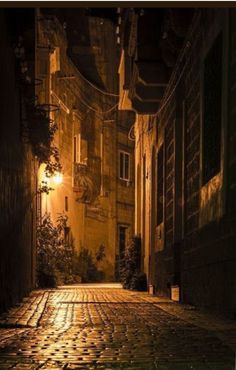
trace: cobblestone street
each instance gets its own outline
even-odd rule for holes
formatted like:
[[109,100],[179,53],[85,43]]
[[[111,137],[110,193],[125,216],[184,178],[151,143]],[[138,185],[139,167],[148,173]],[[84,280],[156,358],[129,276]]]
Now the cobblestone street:
[[62,287],[56,290],[40,291],[35,291],[20,305],[14,308],[0,319],[0,369],[33,369],[72,369],[141,369],[145,370],[152,369],[193,369],[198,370],[202,369],[223,370],[235,369],[235,326],[232,322],[212,321],[199,313],[172,302],[167,299],[150,296],[146,293],[131,292],[124,290],[118,285],[81,285]]

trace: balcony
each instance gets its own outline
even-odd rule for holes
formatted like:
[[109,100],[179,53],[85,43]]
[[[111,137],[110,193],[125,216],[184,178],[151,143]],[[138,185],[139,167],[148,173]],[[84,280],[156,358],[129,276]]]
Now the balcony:
[[[85,203],[89,204],[94,202],[95,198],[96,199],[100,192],[100,183],[98,183],[97,178],[100,174],[96,174],[94,173],[94,169],[92,167],[82,163],[73,163],[73,190],[76,194],[76,201],[80,203]],[[98,167],[97,172],[99,169]]]
[[130,85],[129,94],[130,101],[132,102],[132,107],[134,111],[140,114],[152,114],[156,112],[163,97],[165,89],[167,85],[168,79],[168,73],[164,64],[159,63],[145,62],[140,62],[136,61],[133,66],[132,77]]
[[142,11],[136,9],[127,11],[130,12],[123,17],[123,41],[119,72],[120,78],[120,93],[119,110],[132,110],[136,113],[141,114],[154,114],[158,111],[171,75],[176,63],[192,18],[192,11],[185,10],[171,9],[166,12],[162,9],[143,9]]
[[77,198],[75,200],[81,203],[89,203],[93,186],[91,178],[90,178],[88,169],[87,165],[79,163],[73,163],[73,190],[76,194]]

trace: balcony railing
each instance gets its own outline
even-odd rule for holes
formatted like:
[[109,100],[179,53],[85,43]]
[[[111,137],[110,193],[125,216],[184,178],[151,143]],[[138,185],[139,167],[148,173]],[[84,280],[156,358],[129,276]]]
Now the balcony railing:
[[77,198],[75,199],[80,203],[91,203],[95,200],[99,193],[95,179],[91,170],[90,167],[85,164],[79,163],[73,163],[73,189],[76,194]]
[[88,175],[89,172],[88,169],[87,165],[80,163],[73,163],[73,187],[74,191],[79,191],[83,189],[81,188],[85,188],[86,182],[84,181]]

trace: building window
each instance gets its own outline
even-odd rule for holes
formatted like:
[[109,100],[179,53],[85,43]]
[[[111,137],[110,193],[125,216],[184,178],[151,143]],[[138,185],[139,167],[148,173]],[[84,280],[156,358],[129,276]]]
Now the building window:
[[220,33],[205,57],[204,65],[203,108],[202,133],[202,185],[206,184],[206,183],[220,171],[221,155],[221,126],[222,104],[222,33]]
[[81,139],[81,134],[78,134],[74,136],[73,147],[73,161],[74,163],[78,163],[87,164],[88,149],[88,145],[87,140]]
[[119,175],[120,179],[128,181],[130,180],[130,154],[126,152],[122,151],[120,151],[119,160]]
[[161,145],[157,155],[157,225],[161,224],[163,221],[163,217],[164,197],[164,154],[163,145]]

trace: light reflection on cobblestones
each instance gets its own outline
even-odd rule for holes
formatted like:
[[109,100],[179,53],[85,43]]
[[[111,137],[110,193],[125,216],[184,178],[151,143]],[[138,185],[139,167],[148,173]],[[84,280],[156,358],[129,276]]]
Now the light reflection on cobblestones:
[[44,299],[37,297],[37,303],[29,315],[30,304],[26,310],[22,309],[0,321],[3,327],[10,319],[13,326],[25,321],[26,328],[1,328],[0,333],[0,369],[44,369],[120,369],[124,368],[132,370],[139,369],[147,370],[156,369],[200,369],[229,370],[233,369],[234,353],[209,331],[200,328],[165,312],[157,307],[153,302],[151,297],[143,299],[141,295],[120,289],[96,288],[86,287],[81,288],[61,289],[43,295]]

